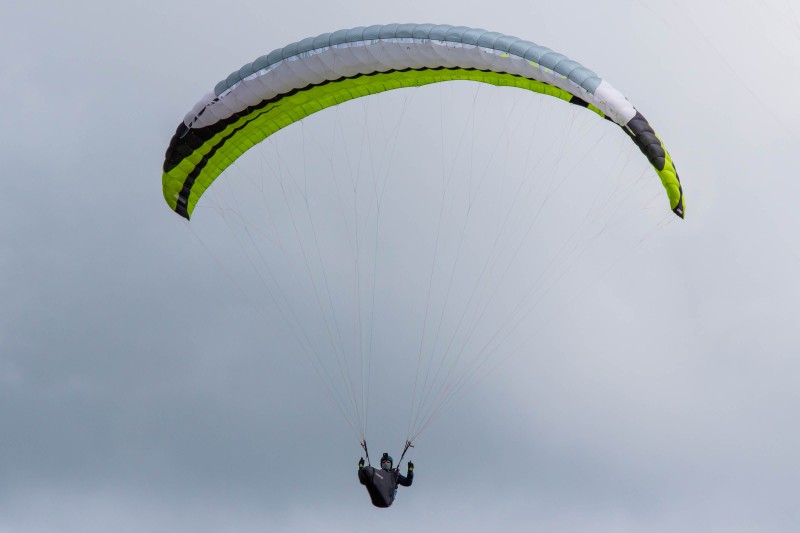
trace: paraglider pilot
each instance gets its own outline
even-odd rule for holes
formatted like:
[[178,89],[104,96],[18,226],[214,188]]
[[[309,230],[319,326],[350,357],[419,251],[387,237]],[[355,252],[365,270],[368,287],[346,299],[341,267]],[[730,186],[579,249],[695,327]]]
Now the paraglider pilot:
[[398,468],[393,468],[393,459],[385,452],[380,461],[381,468],[377,469],[371,466],[366,466],[363,456],[359,461],[358,477],[361,484],[366,486],[374,507],[385,508],[391,506],[396,495],[398,484],[407,487],[412,485],[414,464],[408,461],[407,475],[403,477]]

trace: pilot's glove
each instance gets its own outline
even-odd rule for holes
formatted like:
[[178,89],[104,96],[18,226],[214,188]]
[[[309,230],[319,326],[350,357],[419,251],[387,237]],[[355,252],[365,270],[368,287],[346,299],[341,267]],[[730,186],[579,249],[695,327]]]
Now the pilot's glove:
[[413,462],[409,461],[408,464],[407,470],[408,474],[409,474],[413,473],[414,467],[414,466]]
[[362,469],[365,465],[365,461],[363,457],[362,457],[359,462],[358,465],[359,469]]

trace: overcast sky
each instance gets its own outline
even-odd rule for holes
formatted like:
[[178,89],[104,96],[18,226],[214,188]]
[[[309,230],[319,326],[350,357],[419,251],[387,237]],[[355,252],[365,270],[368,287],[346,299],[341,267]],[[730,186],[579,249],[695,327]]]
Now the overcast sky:
[[[485,3],[471,0],[390,4],[360,1],[271,3],[235,0],[225,3],[166,1],[145,6],[95,1],[58,2],[34,0],[6,7],[0,20],[0,112],[3,192],[0,196],[0,533],[137,531],[414,531],[791,532],[800,526],[797,486],[800,478],[798,276],[800,269],[796,120],[793,89],[800,85],[800,9],[787,0],[607,1]],[[180,119],[213,84],[248,61],[297,40],[342,28],[392,22],[432,22],[479,27],[525,38],[574,58],[614,84],[648,117],[675,159],[686,192],[688,216],[661,229],[566,307],[538,337],[462,397],[422,435],[413,454],[418,476],[390,510],[375,510],[354,476],[359,444],[302,358],[289,357],[291,341],[283,325],[264,321],[278,312],[269,301],[257,312],[224,278],[215,260],[163,201],[160,179],[164,151]],[[370,428],[373,456],[385,448],[397,454],[402,431],[383,410],[413,382],[390,381],[377,396]]]

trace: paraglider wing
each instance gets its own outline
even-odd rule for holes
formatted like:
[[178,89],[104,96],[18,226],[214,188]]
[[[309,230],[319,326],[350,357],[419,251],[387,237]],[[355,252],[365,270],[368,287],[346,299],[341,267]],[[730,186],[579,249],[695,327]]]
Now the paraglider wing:
[[587,68],[545,47],[513,37],[480,29],[430,24],[392,24],[342,30],[293,43],[259,58],[231,74],[195,105],[179,125],[166,153],[162,177],[164,197],[171,208],[188,219],[201,196],[216,178],[243,153],[275,132],[318,111],[356,98],[399,88],[414,87],[454,80],[468,80],[499,86],[511,86],[555,97],[590,110],[622,127],[646,156],[658,174],[667,193],[671,209],[683,219],[685,211],[683,193],[673,161],[661,141],[647,121],[620,92]]

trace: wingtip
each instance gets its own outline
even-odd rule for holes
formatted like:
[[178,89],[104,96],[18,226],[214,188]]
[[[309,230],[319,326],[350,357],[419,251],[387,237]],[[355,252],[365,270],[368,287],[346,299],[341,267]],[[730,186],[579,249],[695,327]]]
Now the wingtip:
[[676,207],[672,210],[679,218],[684,219],[685,219],[685,210],[682,196]]

